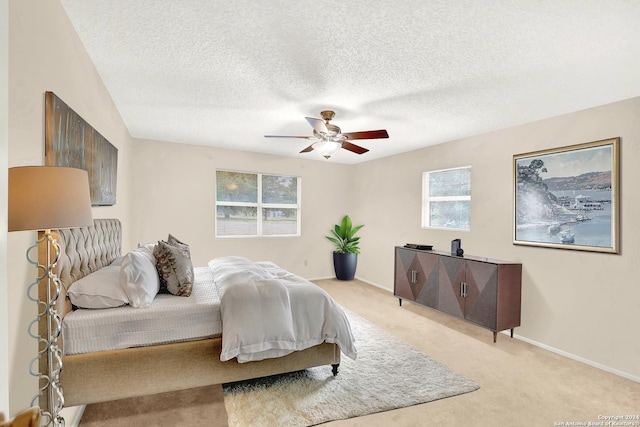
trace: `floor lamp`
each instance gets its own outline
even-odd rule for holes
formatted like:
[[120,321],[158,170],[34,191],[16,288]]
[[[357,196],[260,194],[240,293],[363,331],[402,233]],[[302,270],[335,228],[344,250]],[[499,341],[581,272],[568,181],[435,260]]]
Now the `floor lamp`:
[[[61,318],[56,310],[56,303],[60,293],[60,282],[54,271],[61,250],[51,230],[93,225],[88,177],[87,172],[80,169],[61,167],[35,166],[9,168],[8,181],[8,231],[44,231],[43,237],[27,250],[27,260],[38,267],[37,279],[27,288],[27,297],[38,304],[38,315],[30,324],[28,330],[30,335],[38,340],[38,353],[30,365],[30,373],[39,378],[39,390],[31,403],[31,407],[44,395],[47,408],[40,408],[42,418],[46,426],[64,426],[64,420],[60,414],[64,401],[63,392],[59,382],[59,377],[62,367],[62,352],[56,343],[61,331]],[[39,244],[46,244],[47,265],[40,265],[37,256]],[[40,301],[38,290],[39,286],[46,286],[46,301]],[[38,363],[43,357],[47,358],[47,372],[41,372]],[[33,328],[46,324],[45,331],[40,328],[37,334],[33,332]],[[36,253],[35,261],[30,255],[34,249]]]

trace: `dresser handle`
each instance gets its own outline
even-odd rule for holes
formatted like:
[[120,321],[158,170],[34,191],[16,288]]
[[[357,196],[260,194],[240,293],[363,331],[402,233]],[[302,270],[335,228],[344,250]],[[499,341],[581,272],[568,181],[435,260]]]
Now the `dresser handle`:
[[412,270],[411,273],[411,282],[412,284],[416,284],[417,282],[417,278],[418,272],[416,270]]

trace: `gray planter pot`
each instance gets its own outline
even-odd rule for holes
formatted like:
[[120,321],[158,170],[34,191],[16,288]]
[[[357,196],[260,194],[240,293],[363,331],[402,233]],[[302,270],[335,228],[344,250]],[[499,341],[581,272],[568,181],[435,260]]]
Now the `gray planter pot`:
[[342,280],[352,280],[355,276],[356,269],[357,265],[357,253],[345,253],[333,252],[333,258],[335,274],[337,279]]

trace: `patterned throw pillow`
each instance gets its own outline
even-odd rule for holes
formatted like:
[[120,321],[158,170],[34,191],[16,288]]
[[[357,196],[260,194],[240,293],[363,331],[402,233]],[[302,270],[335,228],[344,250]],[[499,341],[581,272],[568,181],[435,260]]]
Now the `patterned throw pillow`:
[[189,245],[181,241],[175,237],[171,234],[168,234],[168,236],[167,243],[175,247],[182,248],[180,249],[186,250],[187,253],[190,258],[190,252]]
[[[191,259],[190,250],[190,248],[188,244],[181,241],[169,233],[168,236],[167,243],[170,245],[179,249],[183,252],[184,256],[190,259]],[[195,277],[193,273],[193,267],[191,267],[192,271],[192,276],[194,276]]]
[[177,247],[160,240],[154,249],[154,255],[157,261],[156,267],[160,280],[161,289],[166,289],[170,294],[181,296],[191,296],[194,278],[193,266],[190,257],[188,245],[186,249]]

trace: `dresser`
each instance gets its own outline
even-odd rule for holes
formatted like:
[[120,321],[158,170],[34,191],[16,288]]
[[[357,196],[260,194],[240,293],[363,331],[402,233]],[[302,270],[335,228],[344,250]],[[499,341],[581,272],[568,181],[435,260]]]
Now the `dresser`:
[[494,343],[498,332],[510,329],[512,338],[514,328],[520,325],[522,264],[468,255],[460,256],[446,252],[431,250],[421,250],[403,247],[395,247],[394,294],[402,305],[403,298],[464,320],[493,331]]

